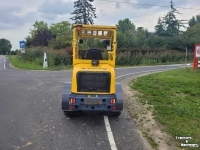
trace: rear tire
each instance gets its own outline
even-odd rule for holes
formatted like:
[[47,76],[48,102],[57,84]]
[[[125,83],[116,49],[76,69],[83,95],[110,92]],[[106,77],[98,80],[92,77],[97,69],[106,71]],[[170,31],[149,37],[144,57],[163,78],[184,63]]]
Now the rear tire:
[[117,117],[121,115],[121,112],[112,112],[112,116],[116,116]]
[[82,115],[82,112],[80,111],[63,111],[64,115],[66,115],[68,117],[78,117]]
[[120,116],[121,112],[106,112],[106,115],[110,117],[116,117]]

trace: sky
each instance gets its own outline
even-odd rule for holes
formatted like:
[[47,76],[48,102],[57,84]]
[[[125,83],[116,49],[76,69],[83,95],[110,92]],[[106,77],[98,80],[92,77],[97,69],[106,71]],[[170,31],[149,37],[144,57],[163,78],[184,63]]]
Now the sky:
[[[63,21],[68,21],[73,24],[73,21],[69,18],[73,16],[71,14],[74,10],[74,0],[35,0],[31,1],[25,0],[0,0],[0,39],[4,38],[10,41],[12,45],[12,50],[19,49],[19,41],[24,40],[29,35],[30,29],[33,29],[33,24],[37,21],[45,21],[49,26],[54,23],[54,24]],[[170,0],[119,0],[94,0],[91,4],[96,8],[96,12],[97,18],[94,19],[94,24],[101,25],[114,25],[118,24],[118,21],[127,18],[137,27],[142,27],[153,33],[159,17],[162,17],[167,14],[168,11],[170,11]],[[200,14],[200,0],[173,0],[175,7],[181,13],[176,16],[178,20],[188,20],[197,15]],[[169,6],[169,7],[159,7],[161,6]],[[149,4],[147,5],[142,5],[140,4]],[[184,9],[186,8],[192,8],[190,9]]]

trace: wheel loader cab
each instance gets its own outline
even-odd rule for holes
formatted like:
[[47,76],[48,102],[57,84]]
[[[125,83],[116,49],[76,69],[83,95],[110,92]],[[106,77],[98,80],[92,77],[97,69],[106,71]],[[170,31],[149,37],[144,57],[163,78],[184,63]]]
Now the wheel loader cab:
[[[75,112],[90,111],[106,111],[111,112],[114,114],[119,115],[123,108],[122,88],[120,83],[116,83],[115,78],[115,63],[117,43],[116,40],[116,26],[110,26],[88,25],[80,25],[74,24],[72,45],[73,49],[73,61],[72,82],[66,82],[64,86],[62,98],[62,110],[67,114],[74,114]],[[86,51],[84,60],[79,57],[79,45],[88,39],[92,39],[99,40],[106,48],[90,48]],[[105,56],[103,58],[102,52]]]

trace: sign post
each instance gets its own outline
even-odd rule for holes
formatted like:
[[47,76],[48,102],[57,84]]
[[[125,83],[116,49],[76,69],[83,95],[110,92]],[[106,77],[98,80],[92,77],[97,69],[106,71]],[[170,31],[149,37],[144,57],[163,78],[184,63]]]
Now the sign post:
[[24,61],[25,61],[23,57],[23,55],[25,52],[25,41],[19,41],[19,45],[21,50],[21,55]]
[[200,44],[195,44],[194,51],[194,56],[193,69],[194,70],[198,67],[200,67],[200,61],[196,58],[200,58]]

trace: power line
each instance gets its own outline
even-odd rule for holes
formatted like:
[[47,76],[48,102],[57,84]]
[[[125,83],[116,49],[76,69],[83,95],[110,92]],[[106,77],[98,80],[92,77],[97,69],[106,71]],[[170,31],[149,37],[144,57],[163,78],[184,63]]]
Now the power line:
[[[170,9],[170,6],[164,6],[156,5],[146,4],[142,4],[131,2],[122,2],[111,0],[98,0],[101,1],[114,2],[119,3],[132,4],[137,5],[150,6],[164,7],[169,7]],[[192,8],[176,7],[177,8],[183,9],[187,9],[200,10],[200,9]]]

